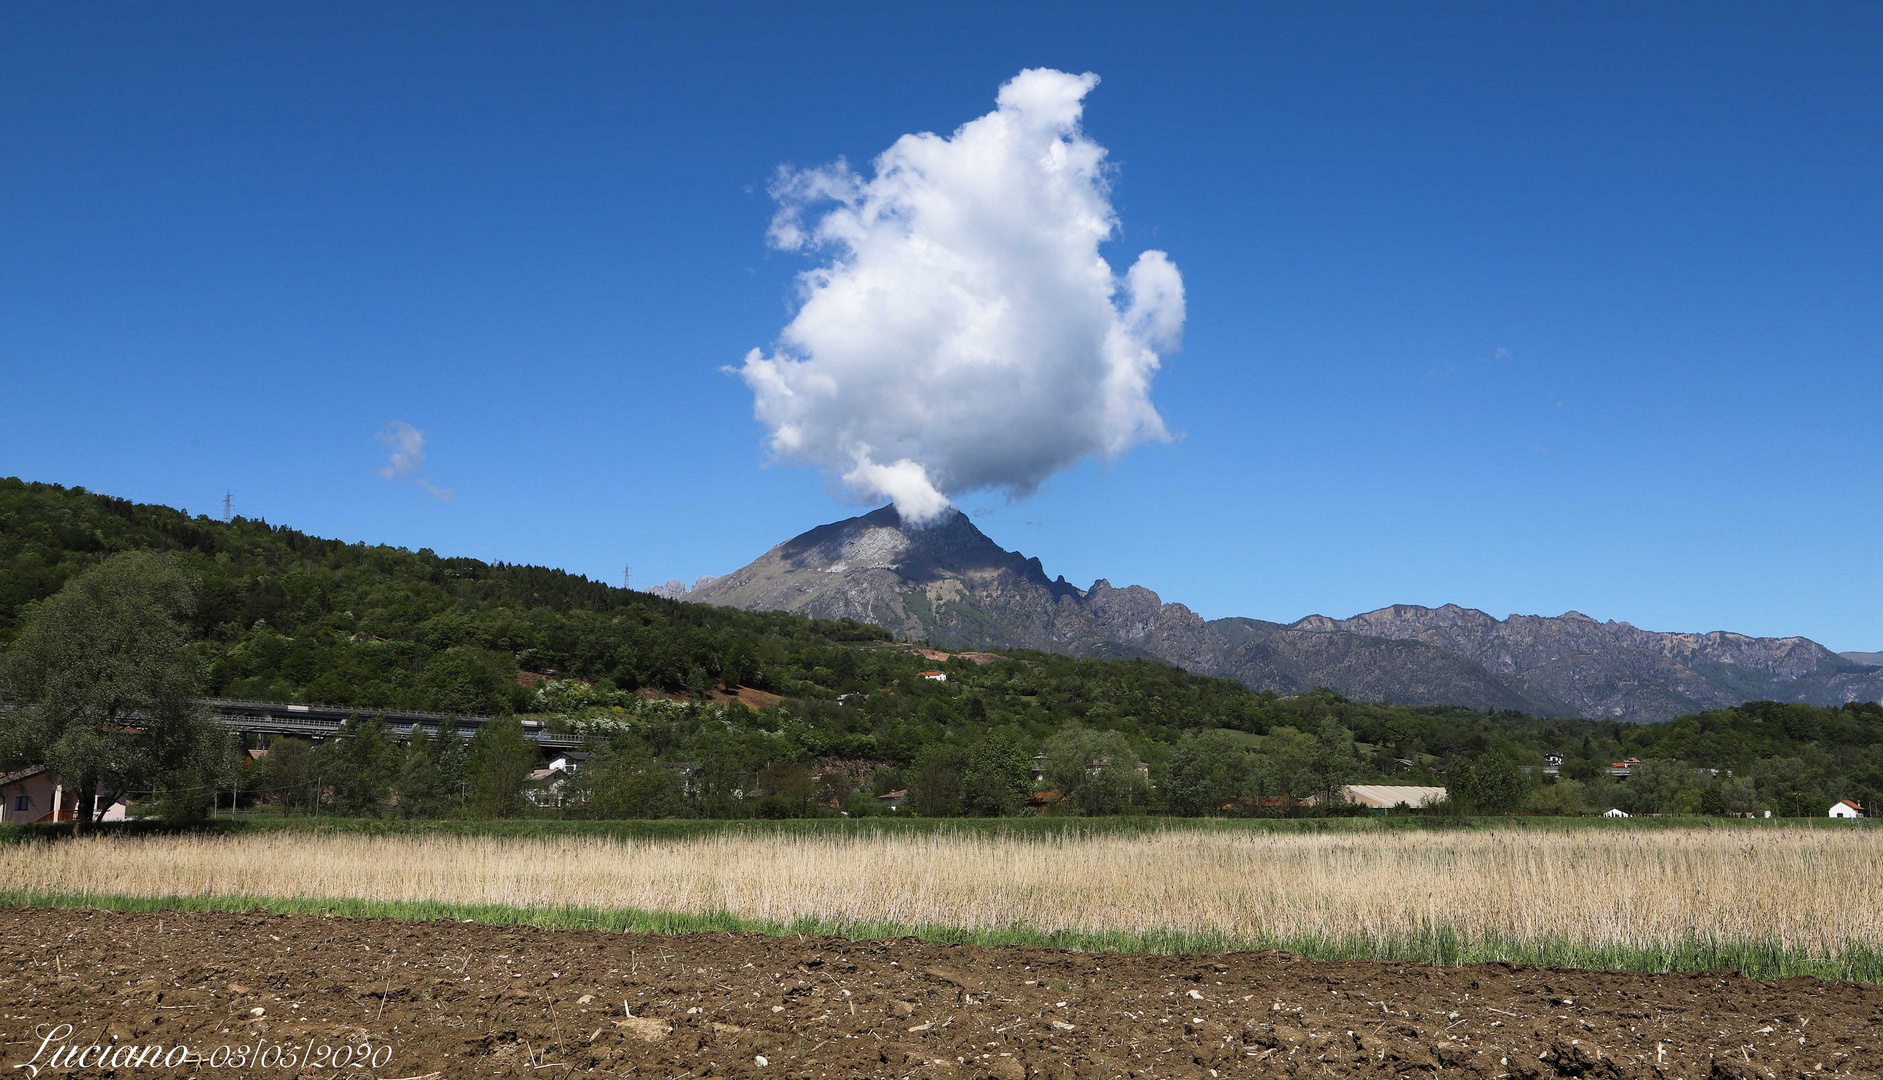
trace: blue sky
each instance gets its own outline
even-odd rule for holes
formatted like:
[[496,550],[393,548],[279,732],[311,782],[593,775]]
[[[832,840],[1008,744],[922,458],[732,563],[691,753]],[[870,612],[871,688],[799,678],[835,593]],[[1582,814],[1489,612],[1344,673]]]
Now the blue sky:
[[[326,535],[553,566],[639,584],[733,570],[782,538],[859,509],[816,470],[771,466],[750,390],[722,368],[778,340],[808,258],[766,246],[776,168],[868,162],[906,132],[949,131],[992,109],[997,87],[1028,66],[1098,73],[1083,129],[1110,152],[1121,231],[1102,250],[1119,271],[1147,247],[1168,251],[1188,291],[1183,350],[1167,357],[1150,395],[1175,438],[1062,472],[1026,501],[972,493],[958,501],[992,537],[1078,582],[1140,583],[1211,616],[1347,615],[1391,603],[1461,603],[1497,614],[1583,612],[1655,629],[1809,635],[1837,649],[1883,649],[1878,357],[1883,336],[1883,9],[1860,5],[1357,5],[1134,7],[690,6],[655,15],[618,5],[18,5],[0,12],[0,472],[217,513],[226,489],[240,511]],[[389,479],[383,431],[397,421],[425,432],[424,464]]]

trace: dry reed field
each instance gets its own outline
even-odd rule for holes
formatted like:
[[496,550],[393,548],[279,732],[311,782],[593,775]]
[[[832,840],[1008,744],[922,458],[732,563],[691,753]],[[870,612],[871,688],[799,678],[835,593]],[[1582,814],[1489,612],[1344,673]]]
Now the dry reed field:
[[769,925],[940,927],[1130,937],[1186,935],[1244,945],[1345,942],[1345,955],[1408,955],[1405,943],[1442,937],[1466,944],[1550,942],[1580,950],[1662,950],[1753,943],[1807,959],[1876,954],[1883,942],[1883,832],[1870,830],[1616,830],[1569,828],[1313,835],[1204,831],[1020,839],[968,834],[825,836],[720,835],[674,840],[334,835],[286,832],[226,836],[108,837],[0,846],[0,878],[19,894],[277,898],[720,914]]

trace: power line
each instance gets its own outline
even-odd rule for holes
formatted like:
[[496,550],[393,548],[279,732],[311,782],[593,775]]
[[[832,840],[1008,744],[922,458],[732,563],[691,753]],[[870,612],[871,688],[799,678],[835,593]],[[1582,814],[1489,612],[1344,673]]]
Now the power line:
[[226,490],[223,502],[223,519],[225,523],[229,523],[232,519],[232,493]]

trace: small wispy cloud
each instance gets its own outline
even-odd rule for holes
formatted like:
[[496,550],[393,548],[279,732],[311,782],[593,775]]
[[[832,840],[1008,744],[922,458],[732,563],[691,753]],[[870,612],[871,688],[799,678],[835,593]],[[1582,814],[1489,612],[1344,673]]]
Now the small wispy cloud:
[[1511,355],[1510,349],[1499,346],[1494,352],[1492,359],[1497,360],[1508,359]]
[[1540,445],[1534,442],[1526,443],[1530,449],[1537,453],[1546,455],[1551,453],[1551,449]]
[[451,490],[433,485],[428,475],[418,472],[426,460],[425,442],[427,437],[424,431],[402,421],[390,421],[375,438],[390,449],[388,463],[376,473],[387,480],[409,482],[421,488],[442,501],[450,501],[454,496]]

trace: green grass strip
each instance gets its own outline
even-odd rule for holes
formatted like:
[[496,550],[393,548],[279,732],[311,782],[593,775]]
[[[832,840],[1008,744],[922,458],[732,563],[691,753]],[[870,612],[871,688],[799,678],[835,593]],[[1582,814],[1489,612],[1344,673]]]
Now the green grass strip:
[[1145,933],[1052,931],[1023,926],[976,930],[946,926],[802,919],[786,923],[748,919],[723,911],[701,914],[623,908],[541,907],[330,898],[194,895],[147,896],[0,891],[0,906],[155,913],[176,912],[266,913],[408,920],[448,920],[489,925],[670,934],[732,931],[781,936],[818,936],[867,941],[911,937],[942,944],[1037,947],[1092,952],[1208,955],[1273,948],[1311,959],[1417,963],[1444,966],[1502,962],[1534,966],[1658,974],[1673,972],[1732,972],[1755,978],[1806,976],[1869,983],[1883,983],[1883,950],[1858,945],[1832,956],[1809,955],[1771,940],[1686,939],[1663,946],[1597,946],[1560,939],[1518,940],[1499,936],[1473,939],[1450,926],[1431,926],[1408,935],[1241,937],[1217,932],[1161,931]]

